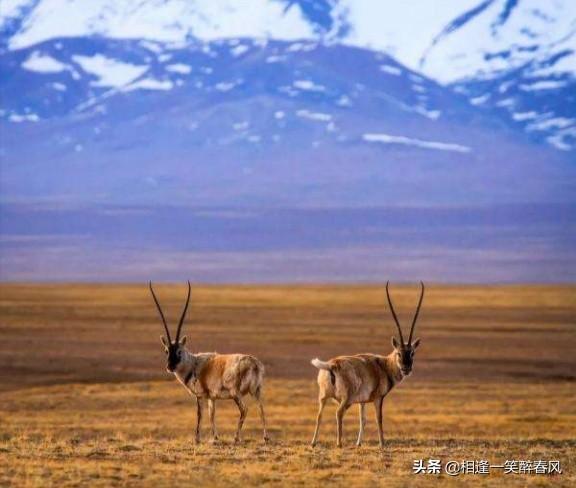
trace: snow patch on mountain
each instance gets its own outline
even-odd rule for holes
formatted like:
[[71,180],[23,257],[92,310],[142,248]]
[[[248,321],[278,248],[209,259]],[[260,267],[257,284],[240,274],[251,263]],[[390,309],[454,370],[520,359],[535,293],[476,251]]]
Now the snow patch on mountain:
[[41,119],[35,114],[13,114],[15,113],[8,115],[8,120],[15,123],[28,122],[37,122]]
[[33,52],[22,64],[22,67],[27,70],[42,73],[57,73],[66,70],[67,66],[50,56],[44,55],[37,52]]
[[119,88],[132,82],[142,75],[148,70],[148,66],[144,65],[133,65],[110,58],[103,55],[98,54],[93,56],[84,56],[78,55],[72,56],[73,61],[80,65],[84,71],[93,75],[99,79],[91,84],[94,86]]
[[149,90],[160,90],[164,91],[173,89],[174,84],[169,80],[159,80],[151,78],[144,78],[132,83],[126,87],[125,91],[131,91],[140,89]]
[[237,46],[232,48],[231,50],[231,54],[236,57],[238,57],[249,51],[249,47],[245,45],[239,45]]
[[324,122],[332,120],[332,115],[325,113],[315,112],[305,109],[301,109],[296,112],[296,116],[310,120],[317,121],[322,121]]
[[223,92],[227,92],[232,90],[243,83],[243,79],[238,79],[238,80],[227,82],[220,82],[215,84],[214,87],[217,91]]
[[325,91],[325,87],[319,84],[317,84],[310,80],[296,80],[293,84],[294,87],[303,90],[315,92],[321,92]]
[[379,69],[381,71],[391,75],[396,76],[400,75],[403,71],[397,67],[389,65],[381,65]]
[[535,81],[529,84],[523,84],[519,85],[519,89],[526,91],[553,90],[559,88],[565,87],[567,85],[567,81],[543,80],[539,81]]
[[429,141],[402,136],[398,136],[381,133],[367,133],[362,136],[363,141],[371,142],[419,147],[419,148],[458,152],[463,153],[467,153],[471,151],[470,147],[458,144],[448,143],[433,141]]
[[191,73],[192,69],[190,65],[179,63],[175,63],[177,64],[166,65],[165,68],[168,71],[175,73],[184,74],[184,75],[189,74]]

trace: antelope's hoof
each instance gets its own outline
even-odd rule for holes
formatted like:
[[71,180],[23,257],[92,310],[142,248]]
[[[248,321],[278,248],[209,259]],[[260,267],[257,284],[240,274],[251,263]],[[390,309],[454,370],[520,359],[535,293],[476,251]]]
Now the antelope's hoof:
[[264,436],[263,438],[263,442],[264,444],[268,444],[270,442],[270,438],[268,436]]
[[336,446],[338,448],[342,448],[342,443],[340,442],[341,443],[337,443]]
[[217,436],[210,438],[210,443],[213,444],[219,444],[220,442],[220,440],[218,436]]

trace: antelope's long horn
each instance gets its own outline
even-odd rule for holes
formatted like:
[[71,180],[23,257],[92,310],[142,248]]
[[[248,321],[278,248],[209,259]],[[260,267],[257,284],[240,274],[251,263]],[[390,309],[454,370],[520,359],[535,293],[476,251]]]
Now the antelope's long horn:
[[149,280],[149,288],[161,318],[163,325],[165,329],[168,341],[171,343],[171,339],[168,327],[162,310],[158,300],[153,289],[151,280],[150,282]]
[[186,316],[191,294],[191,285],[189,281],[187,281],[188,286],[188,290],[186,302],[179,321],[177,329],[176,338],[176,343],[180,342],[179,341],[181,329]]
[[415,326],[420,310],[424,295],[424,290],[425,290],[423,282],[422,281],[420,282],[421,286],[421,292],[419,300],[415,314],[412,323],[409,337],[408,344],[411,344],[413,333]]
[[405,344],[402,333],[401,327],[394,309],[391,298],[389,292],[389,281],[387,281],[386,286],[386,292],[387,298],[389,305],[390,310],[392,314],[398,330],[402,344]]

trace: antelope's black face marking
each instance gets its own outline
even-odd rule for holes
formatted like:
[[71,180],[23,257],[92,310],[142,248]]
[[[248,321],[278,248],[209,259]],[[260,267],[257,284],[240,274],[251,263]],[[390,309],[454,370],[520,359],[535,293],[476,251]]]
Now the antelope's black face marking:
[[181,348],[179,344],[170,344],[168,348],[165,351],[167,358],[167,365],[166,367],[169,372],[174,372],[178,366],[181,360],[182,356]]
[[165,353],[167,357],[167,361],[166,368],[168,372],[174,372],[182,360],[184,356],[184,345],[186,341],[186,337],[182,338],[179,343],[171,342],[163,337],[161,337],[161,341],[163,345]]
[[393,345],[395,350],[397,361],[398,366],[404,376],[408,376],[412,373],[415,351],[420,343],[420,339],[416,339],[413,344],[403,344],[393,338]]
[[400,369],[405,376],[409,375],[412,371],[414,354],[414,350],[408,346],[407,346],[399,351],[397,351]]

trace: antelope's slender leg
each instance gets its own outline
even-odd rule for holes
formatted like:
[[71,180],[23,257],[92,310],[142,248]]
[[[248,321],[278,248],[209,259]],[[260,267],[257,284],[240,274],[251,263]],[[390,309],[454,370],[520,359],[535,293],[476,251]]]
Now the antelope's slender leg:
[[197,404],[197,419],[195,435],[195,441],[196,443],[200,443],[201,437],[201,424],[203,412],[203,402],[200,398],[196,398]]
[[382,409],[383,403],[383,397],[378,397],[374,402],[378,430],[379,440],[379,444],[381,448],[384,446],[384,442],[383,427],[382,423],[383,421]]
[[209,417],[211,429],[211,433],[212,441],[214,441],[218,440],[218,437],[215,422],[215,416],[216,404],[215,400],[211,399],[208,400]]
[[343,399],[340,403],[338,407],[336,412],[337,426],[337,447],[342,447],[342,426],[344,414],[349,407],[348,399]]
[[316,445],[319,433],[319,430],[322,418],[323,412],[326,402],[327,399],[324,397],[320,398],[319,399],[319,407],[316,421],[316,425],[311,445],[313,447]]
[[365,405],[364,403],[360,403],[359,406],[359,429],[358,436],[356,444],[357,446],[361,446],[366,422],[366,418]]
[[254,396],[258,404],[260,417],[261,419],[263,431],[263,440],[265,443],[269,441],[269,438],[267,434],[266,424],[265,411],[264,413],[263,401],[261,397],[261,392],[259,388],[255,393]]
[[234,440],[237,444],[240,440],[240,433],[248,410],[246,406],[243,402],[241,396],[237,396],[233,398],[240,412],[240,416],[238,421],[237,430],[235,435]]

